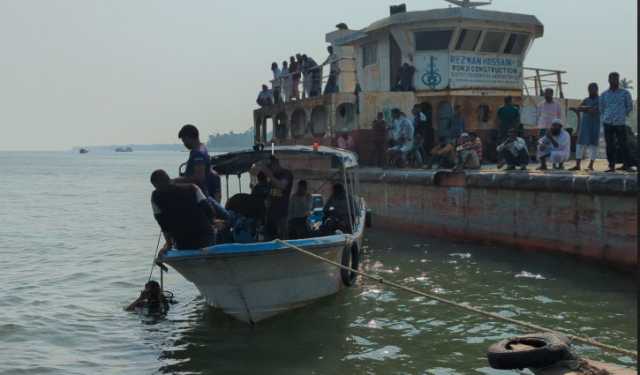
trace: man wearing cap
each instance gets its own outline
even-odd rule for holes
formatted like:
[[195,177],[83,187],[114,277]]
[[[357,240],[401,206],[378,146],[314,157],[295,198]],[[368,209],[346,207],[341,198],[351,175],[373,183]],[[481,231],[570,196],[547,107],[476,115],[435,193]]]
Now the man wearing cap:
[[537,170],[547,170],[547,159],[551,160],[554,169],[564,169],[564,162],[568,161],[570,156],[570,151],[571,141],[569,133],[562,128],[562,123],[560,119],[554,119],[551,128],[538,142],[538,157],[540,160],[540,166]]
[[219,203],[221,190],[220,178],[217,174],[211,167],[209,152],[204,144],[200,141],[198,129],[194,125],[188,124],[183,126],[179,132],[178,136],[182,141],[185,147],[190,150],[189,157],[186,163],[186,168],[184,176],[174,179],[174,182],[183,183],[192,183],[198,185],[204,194],[213,198]]

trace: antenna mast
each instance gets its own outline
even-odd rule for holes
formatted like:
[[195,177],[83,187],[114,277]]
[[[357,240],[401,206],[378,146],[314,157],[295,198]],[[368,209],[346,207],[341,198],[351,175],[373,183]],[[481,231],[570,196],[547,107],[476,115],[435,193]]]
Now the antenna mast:
[[462,8],[475,8],[481,6],[491,5],[492,4],[492,0],[486,1],[481,1],[461,0],[445,0],[445,1],[454,5],[456,5]]

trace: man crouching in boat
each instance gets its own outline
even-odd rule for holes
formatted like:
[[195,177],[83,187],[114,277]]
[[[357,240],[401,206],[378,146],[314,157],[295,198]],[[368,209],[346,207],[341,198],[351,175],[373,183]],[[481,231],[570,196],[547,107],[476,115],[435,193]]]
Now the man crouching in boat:
[[155,189],[152,194],[151,202],[154,216],[160,227],[165,239],[165,243],[161,250],[160,255],[170,248],[181,249],[197,249],[209,246],[215,242],[215,236],[212,224],[215,214],[210,202],[205,196],[199,187],[193,184],[181,184],[173,183],[167,173],[163,170],[156,170],[151,175],[151,182]]

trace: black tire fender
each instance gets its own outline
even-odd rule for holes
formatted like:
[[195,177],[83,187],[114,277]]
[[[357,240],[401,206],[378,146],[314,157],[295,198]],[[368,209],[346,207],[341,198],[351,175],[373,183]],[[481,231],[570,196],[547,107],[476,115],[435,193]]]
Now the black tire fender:
[[[538,333],[508,338],[490,346],[487,353],[488,362],[492,368],[497,369],[506,370],[530,368],[542,368],[553,364],[562,360],[571,359],[573,356],[570,349],[570,341],[566,336],[547,333]],[[529,350],[513,350],[512,345],[523,344],[533,347]]]
[[[344,266],[349,267],[355,270],[359,270],[359,266],[360,256],[358,246],[355,242],[349,247],[345,247],[343,250],[341,264]],[[350,286],[354,285],[357,277],[356,273],[352,271],[344,269],[341,269],[340,272],[342,281],[345,286]]]

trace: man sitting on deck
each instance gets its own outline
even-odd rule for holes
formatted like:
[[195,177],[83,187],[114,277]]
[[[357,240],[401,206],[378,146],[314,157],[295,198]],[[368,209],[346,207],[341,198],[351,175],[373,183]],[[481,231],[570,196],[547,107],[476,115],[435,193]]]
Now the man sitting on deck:
[[456,148],[456,163],[455,170],[470,169],[480,169],[480,166],[482,158],[482,144],[480,138],[474,133],[462,133],[458,141],[458,144]]
[[[529,156],[526,143],[522,138],[518,137],[516,128],[512,127],[508,129],[506,140],[497,146],[497,151],[501,160],[505,160],[507,165],[508,165],[507,170],[513,170],[519,166],[523,171],[526,170],[529,160]],[[498,163],[498,169],[502,168],[504,163]]]
[[567,131],[563,130],[561,120],[557,119],[553,121],[550,131],[543,136],[539,141],[538,148],[538,156],[541,164],[538,170],[547,170],[546,160],[550,157],[554,169],[564,169],[564,162],[568,161],[570,154],[571,139]]
[[209,201],[198,186],[193,184],[177,184],[172,182],[165,170],[156,170],[151,175],[151,182],[155,189],[152,194],[151,200],[154,216],[160,227],[166,241],[162,248],[161,253],[171,248],[182,249],[197,249],[209,246],[214,242],[214,231],[212,225],[215,213]]
[[439,144],[438,144],[431,149],[431,155],[427,164],[426,169],[431,169],[435,163],[440,169],[446,168],[450,168],[454,167],[455,163],[455,150],[454,145],[447,141],[447,137],[442,136],[439,140]]

